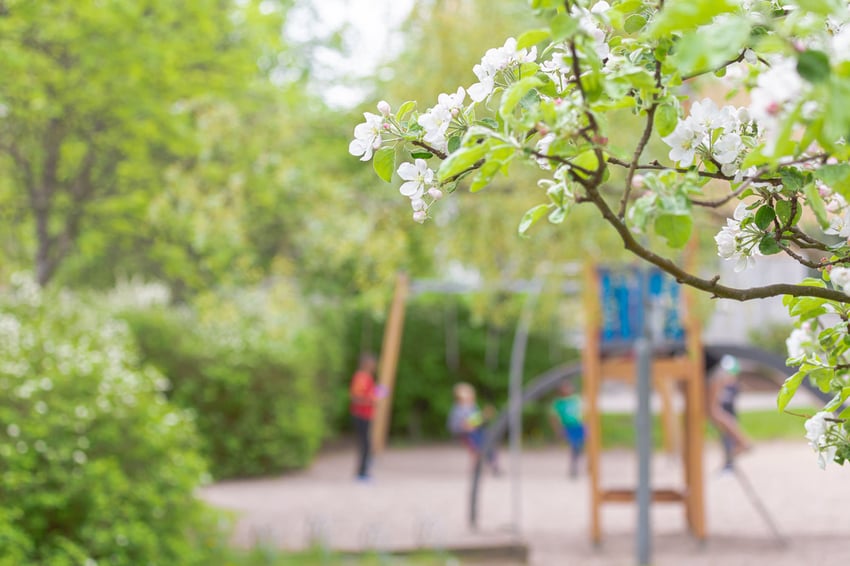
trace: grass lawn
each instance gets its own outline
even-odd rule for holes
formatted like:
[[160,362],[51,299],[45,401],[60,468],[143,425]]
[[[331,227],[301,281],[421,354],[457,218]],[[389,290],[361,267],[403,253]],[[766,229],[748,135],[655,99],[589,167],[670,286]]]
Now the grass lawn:
[[[760,410],[741,413],[740,418],[741,426],[747,435],[755,441],[787,439],[803,440],[805,432],[802,418],[772,410]],[[608,413],[602,415],[602,443],[604,448],[619,447],[634,447],[635,441],[634,414],[625,414]],[[653,416],[653,440],[657,449],[661,446],[661,421],[658,415]],[[709,424],[706,428],[706,436],[712,438],[718,438],[716,430]],[[801,409],[794,411],[804,414],[813,414],[816,409]]]

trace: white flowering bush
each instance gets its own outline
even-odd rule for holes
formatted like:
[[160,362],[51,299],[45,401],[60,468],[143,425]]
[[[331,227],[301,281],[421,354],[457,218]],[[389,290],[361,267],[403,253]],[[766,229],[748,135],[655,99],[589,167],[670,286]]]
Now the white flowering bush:
[[37,287],[24,280],[0,307],[0,531],[0,565],[37,564],[66,565],[210,564],[208,544],[219,545],[218,519],[193,496],[205,473],[191,417],[168,403],[162,393],[168,383],[153,369],[140,367],[128,328],[91,305],[82,304],[73,297],[61,295],[42,297]]
[[[783,295],[798,328],[789,340],[789,360],[801,369],[784,384],[778,403],[782,410],[806,376],[836,397],[806,427],[821,461],[843,462],[849,457],[848,410],[842,408],[850,395],[850,360],[847,355],[850,290],[850,146],[850,15],[846,1],[830,0],[533,0],[529,3],[544,23],[487,51],[471,72],[478,81],[439,96],[436,104],[422,108],[411,100],[394,108],[385,100],[355,128],[349,152],[372,164],[379,177],[389,183],[400,177],[399,191],[410,200],[414,221],[425,222],[440,199],[463,186],[478,192],[522,161],[540,169],[539,204],[526,212],[518,223],[521,235],[542,218],[559,225],[576,206],[591,207],[616,230],[628,250],[671,274],[680,282],[722,298],[745,300]],[[715,237],[719,256],[741,270],[754,266],[760,256],[785,254],[819,273],[822,277],[751,288],[735,288],[688,271],[681,263],[646,244],[638,235],[652,231],[673,248],[682,248],[692,236],[696,208],[714,209],[731,216]],[[747,93],[746,105],[720,105],[710,99],[689,100],[693,81],[715,76],[732,92]],[[643,124],[629,144],[608,142],[612,133],[623,136],[616,117],[630,110]],[[645,154],[653,138],[668,147],[666,159],[650,159]]]

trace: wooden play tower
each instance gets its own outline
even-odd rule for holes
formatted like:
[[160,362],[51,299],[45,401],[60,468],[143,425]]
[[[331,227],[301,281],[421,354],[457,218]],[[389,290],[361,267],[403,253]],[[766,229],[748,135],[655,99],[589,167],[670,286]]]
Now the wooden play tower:
[[[700,326],[694,314],[691,296],[668,276],[656,269],[634,268],[608,269],[588,264],[585,275],[586,343],[582,353],[584,406],[587,432],[587,450],[591,495],[591,539],[595,544],[602,541],[601,509],[604,504],[635,502],[636,489],[629,487],[602,487],[601,482],[601,421],[598,401],[601,386],[607,379],[635,384],[637,367],[631,346],[644,324],[643,316],[650,316],[649,326],[653,331],[652,385],[660,400],[665,447],[672,452],[676,443],[680,444],[683,466],[683,482],[680,488],[652,487],[652,503],[675,503],[683,505],[688,529],[698,540],[706,537],[703,483],[703,436],[705,412],[705,378]],[[673,407],[673,396],[677,390],[683,395],[684,407],[681,427]],[[648,309],[646,303],[654,303],[654,308]],[[675,441],[681,429],[681,442]]]

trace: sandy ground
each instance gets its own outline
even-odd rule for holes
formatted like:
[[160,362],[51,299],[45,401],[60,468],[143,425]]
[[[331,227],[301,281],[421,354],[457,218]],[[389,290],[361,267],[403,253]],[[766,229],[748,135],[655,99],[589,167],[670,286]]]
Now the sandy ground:
[[[354,451],[338,450],[323,454],[309,471],[300,474],[259,480],[222,482],[203,489],[203,497],[212,504],[237,512],[236,543],[248,545],[260,541],[286,549],[302,549],[317,541],[336,549],[354,550],[371,549],[389,550],[417,547],[446,548],[504,542],[512,539],[511,484],[508,475],[484,478],[479,529],[472,532],[466,524],[470,461],[458,445],[389,450],[375,464],[375,479],[370,485],[353,482]],[[833,466],[822,472],[817,466],[816,457],[802,441],[762,444],[741,459],[740,466],[788,543],[782,545],[760,517],[735,476],[718,474],[720,455],[717,447],[710,447],[705,458],[708,541],[702,544],[687,536],[681,505],[660,504],[653,507],[653,563],[657,565],[746,565],[769,564],[773,566],[844,563],[850,551],[850,469]],[[603,565],[634,564],[635,508],[632,504],[608,505],[603,512],[604,544],[594,549],[588,541],[588,488],[586,479],[571,480],[566,477],[566,451],[552,448],[524,451],[521,467],[521,536],[531,548],[530,563],[547,566],[560,564]],[[615,486],[632,486],[636,472],[635,456],[628,451],[609,451],[603,456],[603,484]],[[677,460],[659,454],[653,462],[654,486],[678,486],[682,472]],[[503,453],[503,467],[510,465]]]

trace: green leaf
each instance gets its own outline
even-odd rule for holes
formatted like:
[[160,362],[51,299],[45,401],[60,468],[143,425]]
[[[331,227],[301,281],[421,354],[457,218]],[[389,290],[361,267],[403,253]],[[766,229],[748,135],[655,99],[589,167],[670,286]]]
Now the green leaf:
[[482,158],[489,151],[489,147],[487,143],[479,143],[468,147],[464,147],[450,154],[441,164],[438,171],[438,178],[440,182],[444,182],[450,178],[470,168]]
[[777,406],[779,411],[784,411],[790,401],[793,397],[807,372],[799,371],[786,379],[780,389],[777,399]]
[[819,223],[823,229],[829,228],[829,221],[825,205],[818,191],[811,182],[804,187],[804,193],[807,199],[807,203],[814,213]]
[[539,43],[549,38],[551,34],[550,30],[546,29],[533,29],[525,32],[518,37],[516,49],[522,49],[537,45]]
[[487,127],[493,130],[497,130],[499,127],[499,123],[493,118],[486,117],[477,121],[476,123]]
[[556,207],[549,215],[548,219],[550,223],[555,224],[561,224],[566,217],[567,209],[563,207]]
[[551,20],[550,24],[552,40],[556,42],[565,40],[571,37],[579,29],[578,20],[567,14],[559,14]]
[[635,33],[639,31],[645,26],[647,21],[645,17],[639,14],[631,14],[625,21],[624,25],[624,29],[627,33],[631,34]]
[[759,243],[759,251],[764,255],[773,255],[780,252],[782,250],[778,243],[772,234],[767,234],[762,237]]
[[682,248],[688,241],[691,234],[693,224],[693,220],[690,215],[674,214],[662,214],[655,219],[654,226],[655,232],[665,238],[669,246],[675,248]]
[[758,228],[762,230],[766,230],[774,220],[776,216],[775,210],[769,205],[762,205],[757,211],[755,215],[755,223]]
[[675,107],[670,103],[658,105],[654,117],[654,125],[658,133],[661,137],[665,137],[671,134],[675,129],[678,123],[678,113]]
[[500,169],[503,164],[498,161],[488,161],[483,164],[478,173],[474,177],[470,186],[470,192],[478,192],[487,186]]
[[395,150],[391,147],[385,147],[375,151],[373,159],[373,169],[379,177],[386,182],[391,182],[393,173],[395,170]]
[[791,201],[780,200],[775,203],[775,212],[780,222],[783,226],[787,226],[791,222],[792,205]]
[[806,182],[802,173],[798,170],[794,168],[789,168],[788,167],[780,169],[780,175],[783,185],[788,189],[792,191],[798,191],[802,189]]
[[850,165],[844,163],[838,164],[825,165],[814,171],[815,176],[831,188],[846,198],[850,197]]
[[536,76],[532,76],[521,79],[513,84],[503,93],[499,110],[499,114],[502,118],[507,119],[514,109],[528,92],[544,83]]
[[532,226],[544,216],[545,216],[551,205],[542,204],[531,208],[523,216],[518,227],[518,232],[520,236],[525,236],[530,227]]
[[414,159],[429,159],[433,157],[433,154],[429,152],[425,151],[418,151],[416,152],[411,152],[411,157]]
[[824,52],[810,49],[799,54],[797,64],[797,72],[805,79],[812,83],[824,82],[829,78],[831,70],[829,58]]
[[458,150],[460,147],[462,139],[460,135],[455,135],[448,139],[447,143],[448,153],[452,153]]
[[653,23],[650,28],[650,35],[655,38],[665,37],[677,32],[689,31],[712,21],[716,15],[735,11],[739,6],[734,0],[667,0],[663,8],[654,19]]
[[416,105],[416,101],[405,101],[399,108],[396,114],[396,120],[400,122],[404,120],[404,119],[411,111],[415,109]]
[[691,33],[685,34],[677,44],[673,58],[679,69],[683,74],[708,71],[720,66],[737,56],[749,42],[751,26],[749,20],[743,16],[729,16],[702,27]]

